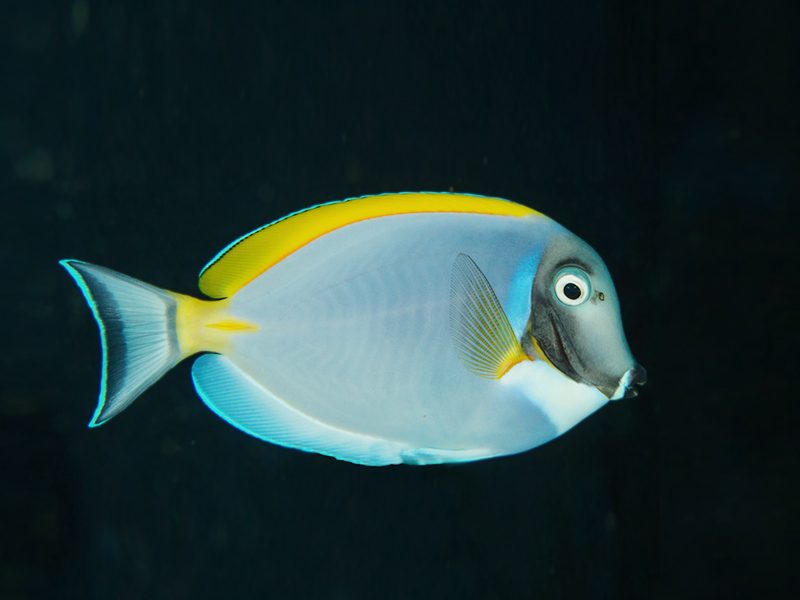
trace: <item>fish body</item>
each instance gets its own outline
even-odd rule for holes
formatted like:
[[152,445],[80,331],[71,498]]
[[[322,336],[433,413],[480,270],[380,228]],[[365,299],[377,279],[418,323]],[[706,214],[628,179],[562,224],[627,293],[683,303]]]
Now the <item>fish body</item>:
[[[553,439],[608,402],[631,392],[643,381],[643,371],[632,359],[623,334],[616,294],[605,266],[593,250],[553,220],[522,205],[500,199],[458,194],[408,193],[365,197],[314,207],[259,229],[227,246],[201,273],[200,289],[215,300],[200,300],[156,288],[109,270],[78,261],[61,261],[83,289],[101,328],[105,359],[99,406],[90,425],[100,424],[117,414],[178,361],[199,353],[191,372],[199,395],[217,415],[249,434],[274,443],[368,465],[462,462],[522,452]],[[584,296],[575,306],[560,301],[555,285]]]

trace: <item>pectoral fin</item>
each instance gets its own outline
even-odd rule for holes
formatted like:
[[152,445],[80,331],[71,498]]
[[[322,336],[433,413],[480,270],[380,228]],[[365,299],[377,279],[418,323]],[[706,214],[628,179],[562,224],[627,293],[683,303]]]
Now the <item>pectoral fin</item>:
[[488,280],[472,258],[465,254],[459,254],[453,264],[451,276],[450,327],[455,349],[466,368],[478,376],[490,379],[499,379],[514,365],[528,358],[513,331],[507,317]]

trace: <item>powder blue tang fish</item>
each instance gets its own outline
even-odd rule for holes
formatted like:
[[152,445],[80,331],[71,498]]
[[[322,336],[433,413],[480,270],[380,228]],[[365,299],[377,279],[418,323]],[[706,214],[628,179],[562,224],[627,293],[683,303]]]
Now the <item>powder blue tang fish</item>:
[[403,193],[362,197],[323,205],[295,213],[243,236],[221,251],[200,273],[199,288],[209,299],[202,300],[161,289],[103,267],[75,260],[60,261],[80,287],[100,327],[103,355],[100,401],[89,426],[98,426],[121,412],[177,362],[196,355],[191,374],[198,394],[213,412],[248,434],[273,443],[365,465],[424,464],[471,461],[522,452],[559,436],[609,401],[632,396],[645,380],[645,372],[633,359],[624,336],[616,291],[602,259],[584,242],[547,217],[525,206],[498,198],[448,193]]

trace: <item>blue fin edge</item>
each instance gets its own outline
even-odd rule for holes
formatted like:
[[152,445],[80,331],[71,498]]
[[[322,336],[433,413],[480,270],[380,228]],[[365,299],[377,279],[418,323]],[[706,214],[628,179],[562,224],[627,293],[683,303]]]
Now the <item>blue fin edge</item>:
[[97,305],[83,277],[78,270],[73,267],[71,263],[77,263],[81,264],[84,262],[76,259],[63,259],[58,261],[61,266],[66,269],[69,274],[78,286],[91,310],[100,332],[101,342],[101,376],[100,389],[98,399],[98,404],[92,417],[88,424],[89,429],[102,425],[105,421],[98,421],[99,416],[102,412],[105,406],[106,401],[107,379],[107,354],[107,340],[105,324],[102,319]]

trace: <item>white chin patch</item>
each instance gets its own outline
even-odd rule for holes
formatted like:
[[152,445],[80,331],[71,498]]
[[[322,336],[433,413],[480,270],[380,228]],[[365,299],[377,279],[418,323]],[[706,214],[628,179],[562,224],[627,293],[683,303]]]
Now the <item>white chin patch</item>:
[[515,386],[546,415],[556,429],[559,435],[569,429],[609,401],[596,387],[577,383],[542,361],[535,361],[523,361],[511,368],[501,380],[504,384]]
[[631,383],[632,377],[633,369],[630,369],[620,378],[618,386],[613,394],[610,398],[610,400],[618,400],[623,398],[627,390]]

